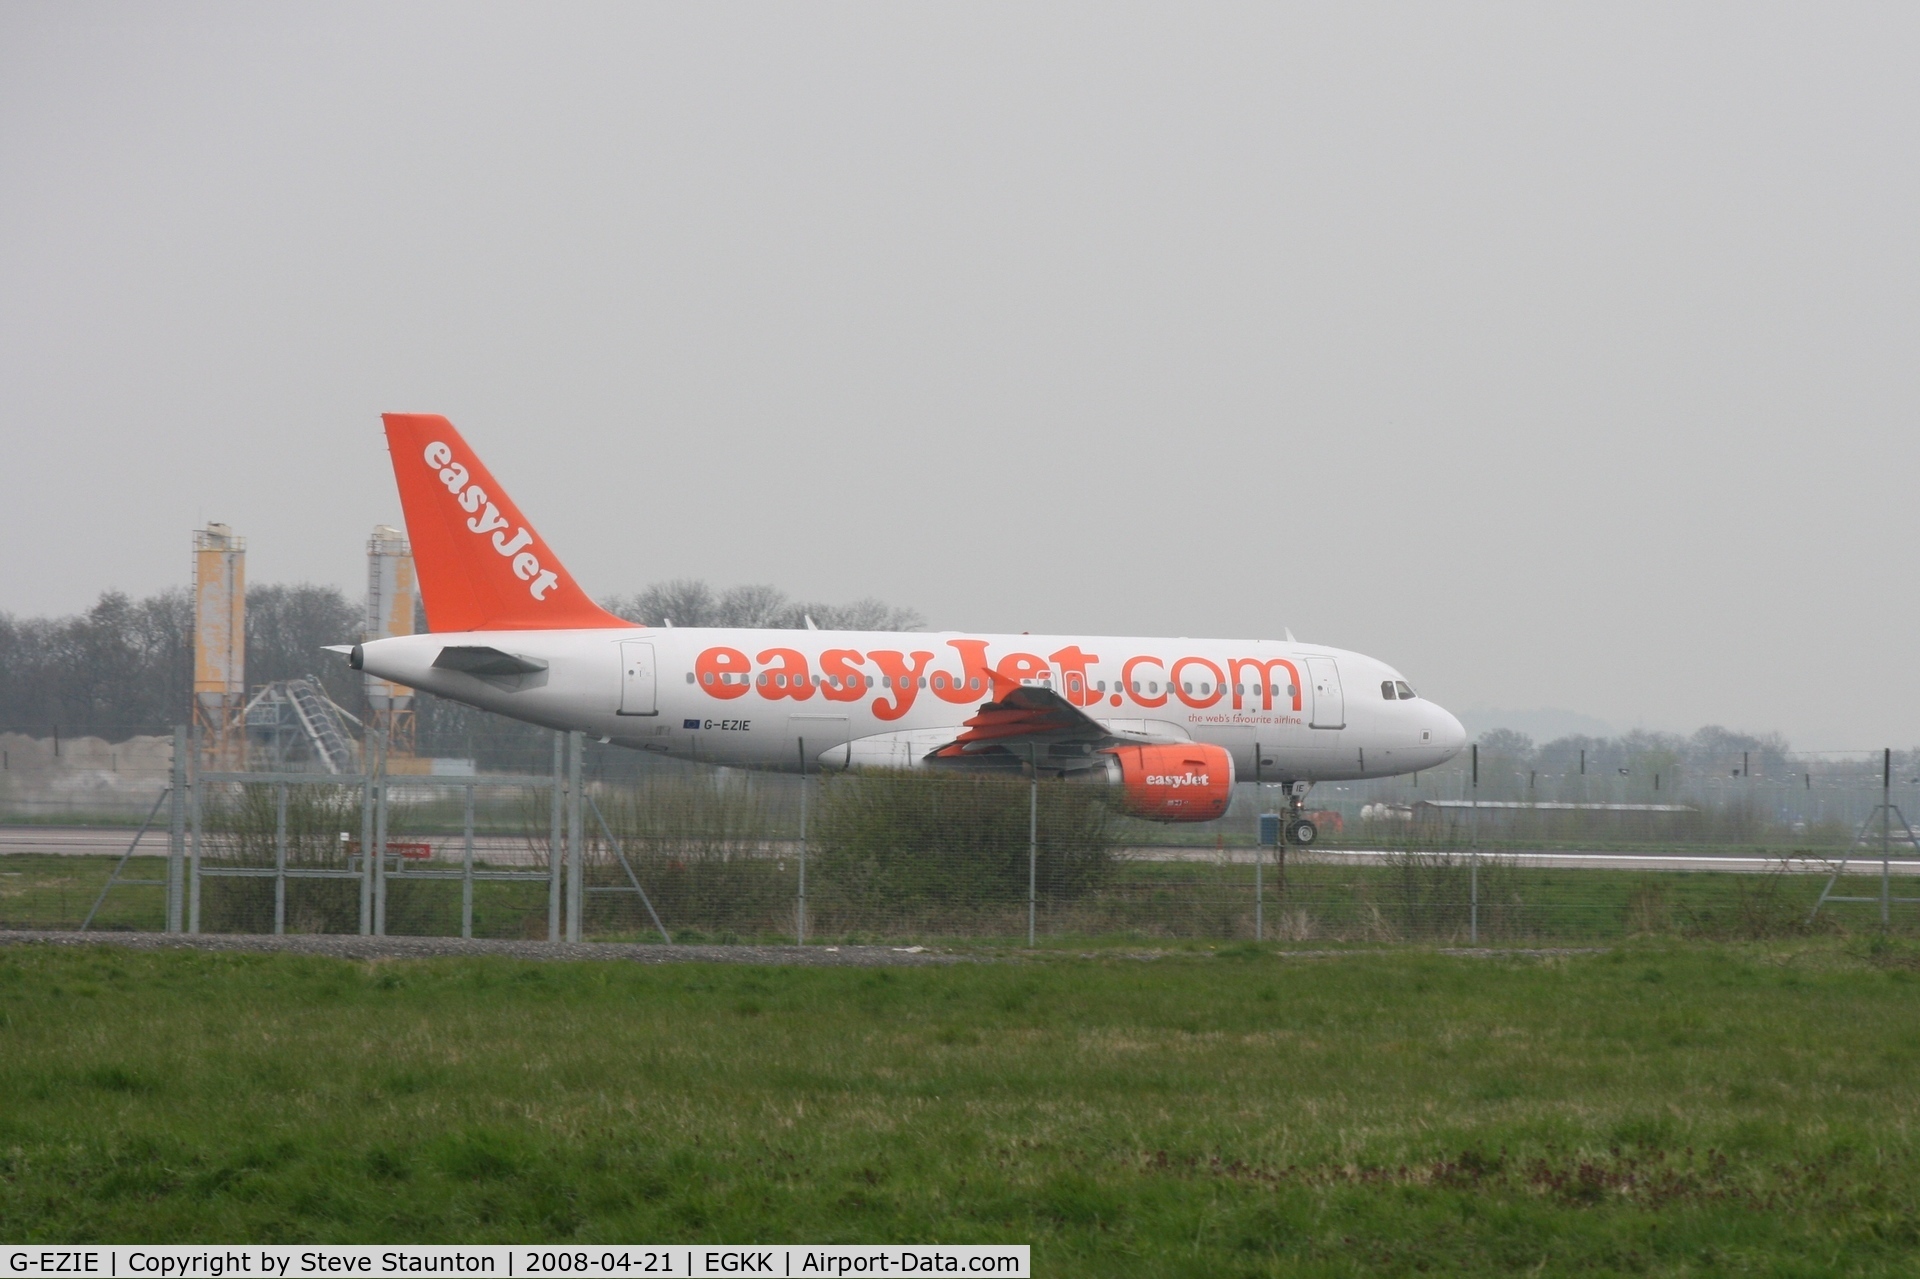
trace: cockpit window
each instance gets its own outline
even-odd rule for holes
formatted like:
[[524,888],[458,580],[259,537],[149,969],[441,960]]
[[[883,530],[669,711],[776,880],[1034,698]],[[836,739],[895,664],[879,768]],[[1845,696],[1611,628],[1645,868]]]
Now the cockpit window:
[[1388,680],[1381,683],[1381,691],[1384,700],[1395,700],[1396,696],[1395,681]]
[[1409,700],[1416,697],[1414,690],[1404,681],[1397,681],[1396,686],[1400,698]]

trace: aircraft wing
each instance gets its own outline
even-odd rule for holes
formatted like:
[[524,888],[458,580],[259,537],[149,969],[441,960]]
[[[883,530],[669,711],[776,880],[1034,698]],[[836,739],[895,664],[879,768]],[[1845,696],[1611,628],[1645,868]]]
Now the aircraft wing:
[[1043,763],[1051,757],[1054,764],[1078,756],[1090,759],[1094,752],[1111,746],[1178,740],[1154,734],[1112,729],[1096,720],[1049,688],[1023,684],[1007,690],[995,700],[982,704],[964,724],[962,733],[924,756],[927,763],[979,762],[1011,764],[1024,762],[1036,754]]

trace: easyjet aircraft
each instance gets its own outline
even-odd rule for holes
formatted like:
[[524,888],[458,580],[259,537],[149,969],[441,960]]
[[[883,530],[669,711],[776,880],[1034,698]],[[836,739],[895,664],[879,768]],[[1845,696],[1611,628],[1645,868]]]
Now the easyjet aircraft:
[[445,417],[391,413],[383,418],[430,631],[352,646],[353,668],[521,720],[684,759],[772,769],[889,767],[1027,771],[1114,786],[1128,811],[1160,821],[1204,821],[1225,813],[1236,777],[1291,784],[1290,839],[1305,844],[1315,836],[1299,799],[1316,781],[1378,777],[1431,768],[1459,753],[1466,735],[1451,713],[1419,697],[1399,671],[1361,654],[1297,642],[1109,637],[642,627],[608,613],[589,598]]

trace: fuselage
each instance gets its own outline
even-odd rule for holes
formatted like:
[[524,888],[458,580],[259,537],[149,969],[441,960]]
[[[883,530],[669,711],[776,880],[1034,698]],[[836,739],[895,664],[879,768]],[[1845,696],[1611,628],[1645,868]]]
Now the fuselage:
[[[1318,782],[1389,776],[1431,768],[1459,753],[1466,736],[1457,718],[1414,692],[1398,670],[1360,653],[1295,642],[961,633],[795,631],[636,627],[431,633],[368,641],[357,659],[370,674],[528,722],[684,759],[767,769],[918,765],[993,696],[995,682],[1047,687],[1116,733],[1211,743],[1230,753],[1238,780]],[[524,660],[520,671],[478,674],[434,664],[450,647],[493,650]]]

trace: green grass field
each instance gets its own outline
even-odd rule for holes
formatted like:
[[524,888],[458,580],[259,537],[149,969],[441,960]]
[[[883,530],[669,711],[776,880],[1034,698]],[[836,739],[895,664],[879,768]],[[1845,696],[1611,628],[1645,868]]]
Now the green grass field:
[[8,1240],[1032,1241],[1037,1274],[1911,1274],[1920,1264],[1920,955],[1903,945],[1822,940],[1742,946],[1669,945],[1539,959],[1473,959],[1410,951],[1303,960],[1247,946],[1142,960],[1070,958],[880,970],[454,960],[359,963],[293,956],[0,947],[0,1236]]

